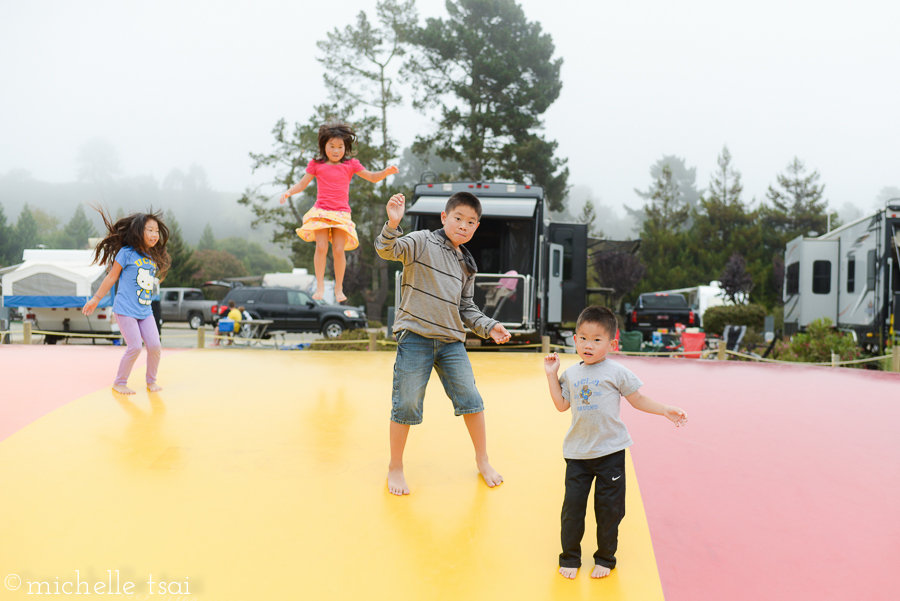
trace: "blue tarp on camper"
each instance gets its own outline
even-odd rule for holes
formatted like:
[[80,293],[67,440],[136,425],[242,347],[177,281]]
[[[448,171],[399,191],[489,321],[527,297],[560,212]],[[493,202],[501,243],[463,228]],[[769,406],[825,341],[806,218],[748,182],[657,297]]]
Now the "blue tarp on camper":
[[[3,297],[4,305],[8,307],[35,307],[58,308],[82,308],[91,297],[81,296],[18,296],[12,295]],[[105,308],[111,306],[113,302],[113,295],[110,294],[100,301],[97,308]]]

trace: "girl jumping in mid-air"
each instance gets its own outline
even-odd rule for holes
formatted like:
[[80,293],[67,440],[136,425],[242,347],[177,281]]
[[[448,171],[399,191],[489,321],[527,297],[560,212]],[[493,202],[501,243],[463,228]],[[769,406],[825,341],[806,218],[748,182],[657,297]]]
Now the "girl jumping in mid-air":
[[147,362],[146,379],[148,391],[158,392],[162,388],[155,382],[161,355],[161,347],[158,330],[151,308],[152,291],[155,278],[162,280],[170,267],[170,259],[166,249],[169,233],[161,218],[161,213],[135,214],[120,219],[113,224],[105,213],[98,208],[108,232],[95,249],[94,262],[108,267],[109,271],[96,293],[85,305],[82,311],[84,315],[90,315],[112,287],[118,282],[113,308],[121,332],[127,344],[127,349],[120,363],[113,389],[122,394],[135,394],[127,385],[128,377],[144,342],[147,348]]
[[302,227],[296,230],[299,237],[308,242],[316,241],[314,260],[317,288],[313,298],[322,299],[324,292],[324,275],[329,240],[332,244],[335,278],[335,298],[338,303],[347,300],[342,288],[346,262],[344,251],[356,249],[359,243],[354,222],[350,220],[349,185],[354,173],[373,184],[399,171],[395,165],[378,172],[372,172],[365,169],[357,159],[351,158],[356,136],[349,124],[324,124],[319,130],[318,136],[319,156],[309,162],[305,173],[301,180],[281,196],[280,201],[282,205],[293,195],[303,191],[315,177],[317,181],[317,199],[315,205],[304,215]]

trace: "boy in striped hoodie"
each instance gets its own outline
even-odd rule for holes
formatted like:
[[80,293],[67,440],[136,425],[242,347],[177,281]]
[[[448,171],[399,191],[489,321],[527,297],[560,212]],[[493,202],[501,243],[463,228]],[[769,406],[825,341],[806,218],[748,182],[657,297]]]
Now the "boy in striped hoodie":
[[450,196],[441,215],[443,229],[432,231],[415,231],[403,237],[399,225],[404,213],[404,195],[395,194],[387,204],[388,221],[375,242],[376,251],[383,259],[401,261],[404,265],[401,283],[401,299],[393,328],[398,344],[394,371],[390,433],[391,458],[388,475],[388,489],[394,495],[410,494],[403,472],[403,454],[411,425],[421,424],[425,390],[432,368],[436,370],[458,416],[463,416],[474,446],[478,470],[489,487],[497,486],[504,480],[488,462],[483,402],[475,386],[474,375],[464,346],[466,325],[483,338],[491,337],[498,345],[507,342],[511,336],[500,323],[484,315],[474,302],[474,283],[477,267],[471,254],[463,245],[471,239],[478,227],[481,215],[481,204],[477,197],[465,191]]

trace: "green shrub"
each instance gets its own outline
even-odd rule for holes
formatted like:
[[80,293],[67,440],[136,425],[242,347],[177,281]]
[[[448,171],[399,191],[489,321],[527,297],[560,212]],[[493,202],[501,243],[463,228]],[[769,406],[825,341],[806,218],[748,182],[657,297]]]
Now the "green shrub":
[[[793,336],[790,343],[779,342],[774,349],[774,358],[785,361],[808,362],[830,362],[832,352],[838,353],[840,361],[848,361],[860,358],[861,351],[851,336],[838,331],[832,327],[832,321],[826,317],[811,322],[804,331]],[[848,367],[861,367],[860,363]]]
[[[369,331],[364,329],[345,330],[341,336],[332,342],[322,343],[322,341],[313,341],[310,345],[310,350],[323,350],[330,351],[343,350],[368,351]],[[390,345],[377,344],[377,350],[382,351],[394,351],[396,346]],[[376,340],[393,340],[393,337],[388,338],[382,331],[376,332]],[[347,341],[347,344],[338,344],[337,341]]]
[[766,312],[765,308],[760,305],[750,304],[746,305],[724,306],[710,307],[703,315],[703,328],[706,333],[721,336],[726,325],[745,325],[759,331],[763,331]]

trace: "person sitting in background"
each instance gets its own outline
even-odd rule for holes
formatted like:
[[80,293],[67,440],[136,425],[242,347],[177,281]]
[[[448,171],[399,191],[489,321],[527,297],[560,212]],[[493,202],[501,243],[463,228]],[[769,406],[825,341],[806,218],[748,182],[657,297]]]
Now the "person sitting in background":
[[[233,300],[228,301],[228,313],[223,317],[234,321],[234,327],[233,332],[229,332],[229,338],[232,338],[234,334],[238,332],[240,328],[240,323],[243,318],[243,314],[242,309],[237,309]],[[216,346],[220,345],[219,337],[221,333],[218,322],[214,330],[214,337],[213,345]],[[234,343],[229,339],[228,345]]]
[[229,345],[233,344],[233,338],[240,330],[242,318],[242,311],[237,308],[234,300],[228,301],[229,311],[226,317],[234,321],[234,327],[233,331],[229,336],[230,339],[228,343]]

